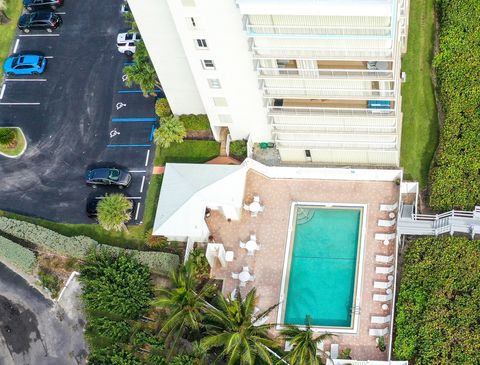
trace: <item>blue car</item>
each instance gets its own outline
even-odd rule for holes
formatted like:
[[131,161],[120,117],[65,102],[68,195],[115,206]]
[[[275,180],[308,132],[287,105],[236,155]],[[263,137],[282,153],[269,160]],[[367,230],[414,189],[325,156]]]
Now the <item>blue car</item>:
[[26,54],[19,55],[10,56],[4,63],[4,73],[9,76],[18,75],[36,75],[40,74],[44,72],[46,68],[47,60],[43,56]]

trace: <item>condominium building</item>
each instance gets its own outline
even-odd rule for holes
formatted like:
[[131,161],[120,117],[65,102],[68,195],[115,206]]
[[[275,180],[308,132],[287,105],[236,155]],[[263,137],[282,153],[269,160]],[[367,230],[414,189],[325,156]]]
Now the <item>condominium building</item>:
[[174,114],[204,113],[208,115],[214,134],[217,138],[221,127],[227,127],[232,139],[249,139],[249,148],[256,143],[273,142],[283,162],[309,162],[336,165],[372,165],[399,166],[402,118],[400,87],[402,79],[401,55],[406,49],[409,0],[128,0]]

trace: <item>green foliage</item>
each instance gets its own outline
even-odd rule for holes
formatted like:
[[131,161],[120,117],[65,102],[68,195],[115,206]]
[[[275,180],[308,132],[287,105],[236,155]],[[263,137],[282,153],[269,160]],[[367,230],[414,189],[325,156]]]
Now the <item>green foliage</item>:
[[38,275],[42,286],[49,290],[51,294],[52,298],[57,298],[59,294],[61,287],[60,289],[60,284],[61,284],[60,280],[50,269],[42,267],[39,272]]
[[255,289],[252,289],[243,299],[239,292],[237,296],[234,300],[226,298],[222,295],[217,296],[217,300],[214,307],[207,306],[206,311],[205,325],[207,331],[205,337],[201,339],[201,344],[206,350],[213,349],[218,349],[220,352],[220,357],[225,358],[229,364],[252,365],[261,360],[270,365],[274,363],[266,347],[272,349],[278,349],[278,344],[268,336],[268,332],[273,326],[273,324],[266,324],[255,326],[254,322],[269,315],[276,306],[271,307],[257,315],[254,314],[257,300]]
[[0,128],[0,144],[6,145],[10,144],[15,140],[16,136],[16,132],[14,128]]
[[117,254],[124,252],[132,255],[143,264],[148,266],[153,271],[159,273],[170,273],[178,267],[179,261],[179,257],[174,254],[162,252],[155,252],[131,250],[127,250],[117,247],[105,245],[100,245],[95,241],[88,237],[82,236],[67,237],[48,229],[25,221],[21,221],[0,216],[0,232],[4,232],[12,236],[35,246],[42,250],[76,258],[84,258],[92,249],[101,247],[104,250]]
[[478,137],[480,133],[480,90],[479,86],[480,74],[480,50],[478,41],[479,37],[480,18],[474,15],[480,13],[480,4],[478,0],[438,0],[437,5],[441,25],[440,38],[440,50],[434,61],[439,83],[439,94],[444,110],[445,118],[440,138],[440,144],[431,174],[432,182],[430,194],[430,204],[434,209],[441,210],[454,208],[471,209],[480,201],[480,149],[478,145]]
[[31,251],[1,236],[0,237],[0,258],[10,264],[14,266],[20,270],[27,273],[31,273],[37,264],[37,260],[35,254]]
[[121,342],[123,343],[127,341],[129,337],[131,329],[130,325],[127,321],[123,320],[114,320],[106,317],[102,315],[103,316],[89,316],[89,320],[87,324],[87,334],[91,334],[93,336],[97,336],[106,337],[113,343]]
[[180,119],[183,123],[187,131],[202,130],[209,130],[210,128],[210,123],[206,114],[197,114],[199,115],[191,114],[186,114],[184,115],[180,115],[179,117]]
[[153,91],[156,88],[160,86],[154,67],[149,57],[147,50],[143,41],[136,42],[136,50],[133,59],[133,64],[125,67],[123,72],[127,77],[126,85],[130,87],[135,84],[139,86],[146,97],[150,94],[155,95]]
[[195,277],[200,280],[208,279],[210,274],[210,266],[206,258],[204,250],[199,249],[195,249],[190,252],[189,258],[186,264],[190,266],[190,270],[194,273]]
[[167,162],[190,163],[204,163],[218,156],[219,154],[219,143],[215,141],[187,140],[180,144],[172,144],[168,149],[160,148],[156,148],[155,165],[163,165]]
[[137,24],[131,11],[130,11],[128,12],[123,13],[123,19],[126,25],[130,28],[130,32],[139,32]]
[[463,365],[480,363],[480,289],[480,242],[461,237],[430,237],[416,240],[410,244],[404,258],[403,273],[396,308],[396,336],[394,344],[394,351],[396,358],[410,360],[417,365],[445,365],[450,364]]
[[0,0],[0,11],[5,11],[7,9],[7,5],[6,0]]
[[352,359],[352,358],[351,354],[352,350],[351,348],[344,348],[339,355],[338,359],[348,359],[346,360]]
[[97,206],[98,219],[99,223],[104,229],[118,231],[127,230],[125,223],[131,219],[131,211],[133,206],[131,200],[127,199],[124,194],[109,194],[99,202]]
[[175,357],[168,363],[171,365],[196,365],[198,364],[197,360],[193,357],[189,355],[179,355]]
[[377,337],[377,342],[376,346],[381,352],[385,352],[386,351],[386,347],[385,338],[384,336],[379,336],[381,337]]
[[154,140],[160,148],[168,148],[173,143],[182,143],[187,133],[185,128],[183,124],[178,117],[174,116],[162,118],[159,128],[156,129],[154,133]]
[[82,267],[80,279],[84,286],[83,297],[87,312],[92,312],[107,313],[118,316],[125,319],[135,319],[148,310],[152,294],[150,275],[148,268],[140,263],[130,255],[124,253],[117,255],[112,255],[111,252],[101,250],[88,254],[85,264]]
[[172,114],[168,101],[166,98],[160,98],[162,99],[158,99],[155,103],[155,111],[157,115],[161,118],[170,117]]
[[123,349],[118,346],[114,346],[106,348],[98,348],[94,347],[89,355],[89,359],[88,364],[95,365],[141,365],[141,362],[130,352]]
[[247,156],[247,141],[245,140],[236,140],[238,141],[233,141],[230,145],[230,154],[235,157],[242,159],[245,159]]

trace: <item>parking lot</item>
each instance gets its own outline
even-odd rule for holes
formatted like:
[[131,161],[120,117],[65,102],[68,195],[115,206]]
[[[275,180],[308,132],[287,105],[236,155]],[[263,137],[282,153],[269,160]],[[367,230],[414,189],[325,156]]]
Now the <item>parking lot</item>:
[[[97,166],[114,166],[129,170],[133,176],[132,185],[123,191],[133,199],[136,205],[136,222],[140,222],[153,159],[152,143],[153,131],[157,123],[154,112],[154,97],[145,98],[138,88],[126,88],[122,69],[131,60],[117,51],[116,37],[119,32],[128,30],[123,21],[120,11],[122,0],[100,2],[89,0],[66,0],[65,5],[56,11],[63,17],[63,25],[52,33],[36,30],[28,34],[19,33],[13,45],[15,53],[28,51],[41,52],[49,59],[46,72],[37,76],[17,76],[7,78],[0,90],[0,126],[20,126],[27,137],[28,147],[26,153],[18,159],[0,159],[0,209],[36,216],[52,220],[73,223],[93,222],[85,214],[86,199],[93,191],[83,183],[86,168]],[[100,189],[94,193],[119,191],[113,188]]]

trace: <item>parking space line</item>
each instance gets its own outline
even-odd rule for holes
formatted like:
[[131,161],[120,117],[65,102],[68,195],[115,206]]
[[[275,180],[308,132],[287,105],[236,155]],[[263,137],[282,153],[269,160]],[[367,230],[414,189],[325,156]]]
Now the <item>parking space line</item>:
[[133,197],[126,197],[130,200],[140,200],[143,198],[140,196],[137,196]]
[[151,144],[110,144],[106,146],[109,148],[114,148],[131,147],[151,147]]
[[40,103],[34,103],[36,102],[28,103],[17,103],[19,102],[15,103],[4,103],[0,102],[0,105],[40,105]]
[[56,37],[60,36],[60,34],[19,34],[19,37]]
[[145,174],[142,178],[142,181],[140,189],[140,193],[143,193],[144,186],[145,180]]
[[144,173],[147,171],[145,170],[130,170],[127,172],[134,173]]
[[112,118],[112,122],[114,123],[125,122],[155,122],[158,120],[155,118]]
[[46,79],[20,79],[6,78],[5,81],[12,82],[45,82],[48,80]]
[[19,45],[20,40],[21,39],[17,38],[13,51],[13,53],[16,53]]
[[48,59],[52,59],[55,57],[51,56],[44,56],[44,58]]
[[[118,93],[143,93],[143,90],[118,90]],[[149,90],[144,93],[152,93],[163,92],[163,90],[159,89],[157,90]]]
[[55,14],[62,15],[66,15],[66,12],[55,12]]
[[3,84],[3,85],[0,92],[0,100],[4,98],[3,97],[5,92],[6,87],[6,84]]
[[149,165],[148,164],[149,157],[150,151],[151,150],[147,150],[146,158],[145,162],[145,166]]
[[140,202],[137,204],[137,208],[135,216],[135,220],[138,220],[138,217],[141,203]]
[[155,127],[156,126],[152,125],[151,131],[149,139],[150,142],[152,142],[154,135]]

